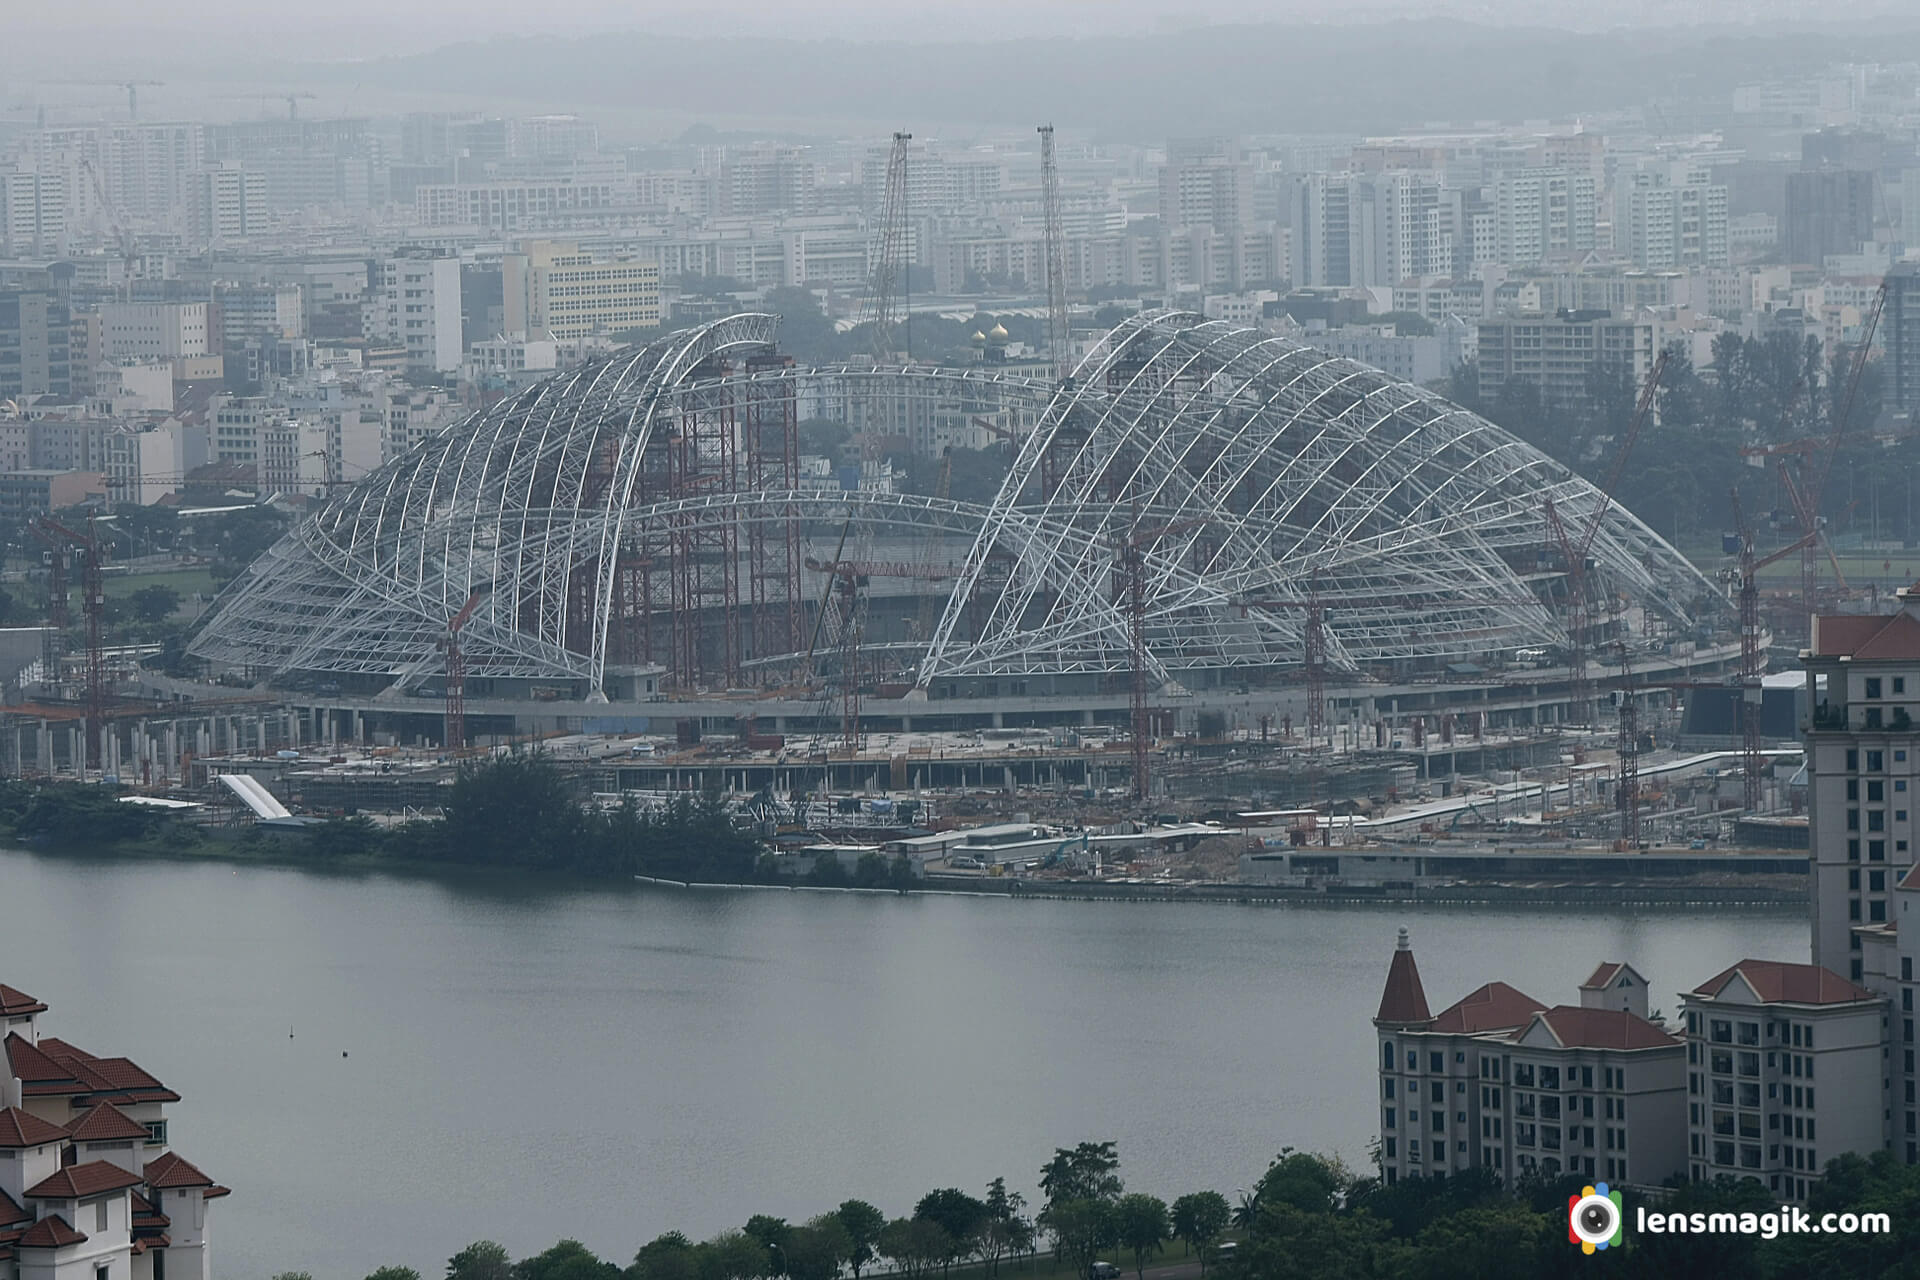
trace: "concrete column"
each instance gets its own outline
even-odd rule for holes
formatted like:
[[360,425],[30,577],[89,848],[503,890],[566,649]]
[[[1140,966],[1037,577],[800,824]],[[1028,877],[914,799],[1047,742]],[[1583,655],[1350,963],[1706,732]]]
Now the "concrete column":
[[52,774],[54,766],[53,738],[49,722],[42,718],[38,723],[37,736],[37,755],[41,772],[47,774]]

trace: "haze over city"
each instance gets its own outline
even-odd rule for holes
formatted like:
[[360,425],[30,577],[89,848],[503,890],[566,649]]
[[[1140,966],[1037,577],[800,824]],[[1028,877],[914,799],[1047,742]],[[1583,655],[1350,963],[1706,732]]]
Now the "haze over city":
[[1915,1042],[1920,764],[1920,11],[1886,0],[1301,3],[1023,0],[332,4],[71,2],[7,15],[0,85],[0,1280],[1436,1280],[1456,1276],[1886,1277],[1920,1250],[1920,1077]]

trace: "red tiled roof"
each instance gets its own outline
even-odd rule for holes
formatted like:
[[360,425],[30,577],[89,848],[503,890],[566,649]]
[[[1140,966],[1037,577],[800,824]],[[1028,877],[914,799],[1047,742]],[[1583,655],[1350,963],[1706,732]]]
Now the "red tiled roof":
[[212,1180],[190,1163],[175,1153],[168,1152],[144,1164],[144,1180],[147,1186],[156,1190],[199,1186],[208,1187],[213,1185]]
[[32,1215],[14,1201],[4,1192],[0,1192],[0,1228],[32,1221]]
[[47,1011],[48,1006],[25,993],[4,984],[0,984],[0,1017],[23,1016]]
[[89,1237],[74,1229],[57,1214],[42,1219],[23,1234],[17,1242],[19,1248],[56,1248],[85,1242]]
[[1436,1016],[1429,1029],[1440,1032],[1473,1034],[1519,1027],[1526,1024],[1534,1013],[1544,1010],[1545,1005],[1504,982],[1492,982],[1482,986]]
[[153,1076],[125,1057],[98,1058],[58,1038],[42,1038],[39,1050],[51,1063],[71,1073],[71,1077],[85,1087],[77,1092],[116,1094],[125,1102],[178,1102],[179,1097]]
[[210,1200],[224,1197],[232,1194],[231,1189],[223,1186],[216,1185],[206,1190],[203,1199]]
[[147,1127],[128,1117],[110,1102],[101,1102],[88,1111],[81,1119],[68,1126],[67,1133],[73,1140],[81,1142],[99,1142],[147,1138],[149,1134]]
[[109,1162],[98,1160],[66,1167],[27,1190],[25,1194],[31,1198],[67,1200],[79,1199],[122,1189],[140,1184],[142,1177]]
[[1410,1024],[1430,1022],[1431,1015],[1412,950],[1407,946],[1403,931],[1400,944],[1393,955],[1375,1022],[1384,1023]]
[[1816,619],[1812,652],[1822,657],[1849,656],[1856,660],[1907,660],[1920,658],[1920,622],[1903,610],[1891,615],[1842,615],[1822,616]]
[[1736,974],[1742,977],[1763,1001],[1815,1005],[1848,1003],[1876,999],[1872,993],[1831,971],[1816,965],[1747,959],[1730,967],[1695,989],[1692,994],[1716,998]]
[[1920,889],[1920,863],[1916,863],[1913,867],[1908,870],[1897,883],[1896,888],[1911,890]]
[[62,1066],[17,1033],[10,1033],[3,1042],[10,1069],[14,1077],[22,1081],[23,1092],[35,1095],[83,1092],[85,1088],[72,1073],[71,1068]]
[[131,1212],[135,1228],[163,1228],[169,1225],[169,1218],[160,1212],[155,1205],[138,1191],[131,1191],[130,1196]]
[[66,1140],[66,1131],[20,1108],[7,1108],[0,1111],[0,1148],[18,1148],[33,1147]]
[[1680,1046],[1682,1041],[1649,1021],[1622,1010],[1598,1009],[1575,1006],[1557,1006],[1536,1015],[1536,1019],[1545,1025],[1561,1045],[1568,1047],[1632,1050]]
[[1618,962],[1602,962],[1588,979],[1579,986],[1581,990],[1601,989],[1609,985],[1625,966]]

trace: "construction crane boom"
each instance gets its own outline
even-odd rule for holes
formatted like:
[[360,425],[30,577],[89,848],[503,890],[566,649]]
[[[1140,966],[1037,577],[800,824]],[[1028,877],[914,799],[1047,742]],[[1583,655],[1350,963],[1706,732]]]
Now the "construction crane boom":
[[1608,512],[1626,464],[1653,407],[1656,392],[1667,363],[1668,353],[1663,347],[1654,360],[1600,496],[1600,502],[1577,537],[1569,531],[1551,499],[1544,503],[1544,514],[1550,537],[1564,559],[1567,588],[1569,719],[1591,712],[1591,692],[1587,674],[1589,614],[1586,574],[1589,553]]
[[[1743,802],[1748,812],[1757,812],[1761,804],[1761,713],[1763,696],[1762,675],[1764,656],[1760,646],[1759,608],[1756,575],[1761,563],[1756,560],[1753,535],[1735,487],[1729,492],[1740,548],[1737,586],[1741,651],[1739,717],[1742,744]],[[1783,551],[1769,557],[1768,563],[1789,552]],[[1799,550],[1797,542],[1787,550]]]
[[894,132],[886,170],[879,242],[868,291],[863,300],[858,320],[871,323],[871,347],[876,361],[891,362],[901,350],[894,343],[895,305],[903,289],[908,299],[905,352],[911,354],[910,284],[906,277],[910,267],[907,168],[911,132]]
[[1048,301],[1048,330],[1049,352],[1056,381],[1064,384],[1071,372],[1070,323],[1066,295],[1065,250],[1060,184],[1055,148],[1054,127],[1048,123],[1037,128],[1041,143],[1041,165],[1045,267]]

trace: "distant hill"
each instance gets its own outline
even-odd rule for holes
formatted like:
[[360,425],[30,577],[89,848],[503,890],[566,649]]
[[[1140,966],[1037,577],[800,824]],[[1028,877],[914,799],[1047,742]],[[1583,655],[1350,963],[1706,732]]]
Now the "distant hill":
[[605,107],[788,118],[799,132],[808,120],[967,120],[989,125],[1027,125],[1046,117],[1112,137],[1151,140],[1182,132],[1384,132],[1431,122],[1513,121],[1634,107],[1651,100],[1725,102],[1738,84],[1808,72],[1845,60],[1891,63],[1920,59],[1919,15],[1900,24],[1801,31],[1697,28],[1623,30],[1599,34],[1435,20],[1360,26],[1214,26],[1150,36],[918,43],[674,38],[632,33],[576,38],[506,38],[447,46],[427,54],[297,68],[300,82],[334,81]]

